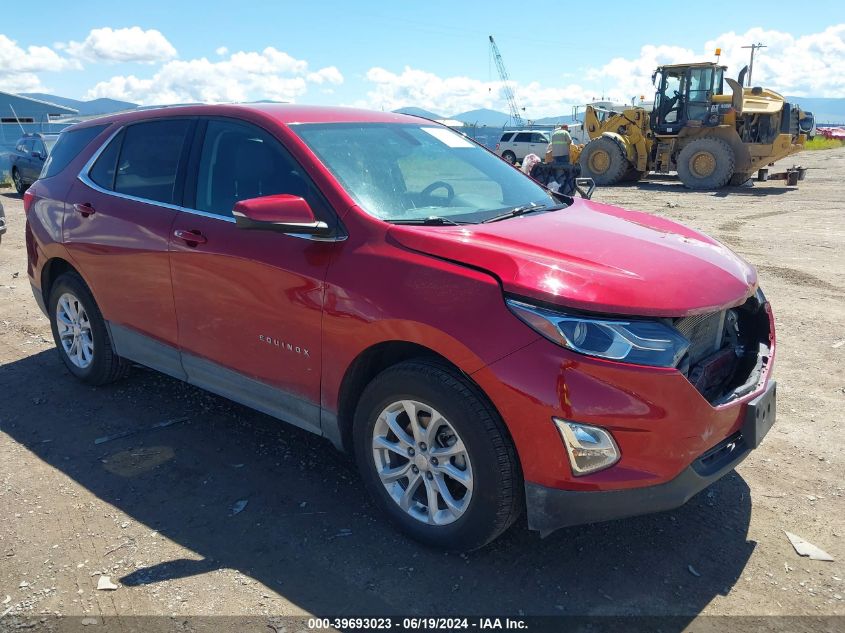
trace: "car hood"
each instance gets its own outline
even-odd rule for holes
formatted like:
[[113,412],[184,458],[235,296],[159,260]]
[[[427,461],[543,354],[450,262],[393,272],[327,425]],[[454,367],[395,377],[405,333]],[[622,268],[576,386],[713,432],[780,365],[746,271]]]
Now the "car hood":
[[561,210],[527,215],[489,224],[453,226],[418,226],[396,225],[389,229],[390,237],[406,248],[487,271],[499,279],[505,292],[577,309],[612,314],[677,317],[720,310],[740,304],[756,290],[757,278],[754,268],[716,240],[677,223],[655,216],[576,198],[572,206]]

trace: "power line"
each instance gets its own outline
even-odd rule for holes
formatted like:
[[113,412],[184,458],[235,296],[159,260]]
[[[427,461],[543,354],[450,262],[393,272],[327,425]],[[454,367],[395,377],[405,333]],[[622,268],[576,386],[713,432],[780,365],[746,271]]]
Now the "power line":
[[750,62],[748,72],[747,80],[748,86],[752,85],[751,83],[755,51],[758,49],[766,48],[767,46],[763,44],[758,42],[759,43],[741,47],[747,49],[751,49],[750,58]]

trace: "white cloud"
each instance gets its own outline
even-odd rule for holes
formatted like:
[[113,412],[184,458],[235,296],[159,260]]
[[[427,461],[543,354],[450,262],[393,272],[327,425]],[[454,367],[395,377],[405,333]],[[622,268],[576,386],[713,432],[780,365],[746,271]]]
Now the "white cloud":
[[749,50],[740,47],[753,43],[761,42],[768,46],[755,54],[752,83],[775,89],[781,93],[798,96],[827,97],[845,97],[845,23],[827,27],[823,32],[796,37],[784,32],[754,28],[742,34],[730,32],[707,42],[704,49],[711,50],[719,45],[723,50],[722,62],[729,65],[729,73],[735,75],[749,61]]
[[337,84],[343,81],[341,73],[333,66],[309,73],[308,64],[270,46],[260,52],[236,52],[223,61],[210,61],[205,58],[189,60],[175,60],[165,63],[152,77],[140,78],[134,75],[113,77],[97,84],[87,93],[86,98],[106,97],[137,102],[145,105],[192,102],[226,102],[265,99],[281,101],[292,101],[306,93],[308,82]]
[[[571,106],[601,98],[624,102],[644,95],[649,101],[655,93],[650,76],[659,65],[713,60],[716,46],[722,49],[721,63],[728,66],[728,73],[734,77],[748,61],[749,51],[741,47],[760,40],[768,46],[755,56],[753,82],[788,95],[822,97],[845,97],[845,23],[826,28],[821,32],[797,37],[787,33],[756,28],[741,34],[730,32],[703,42],[700,48],[645,44],[636,58],[617,57],[602,65],[585,69],[576,75],[570,71],[558,77],[561,85],[566,78],[568,85],[557,86],[549,73],[542,83],[512,84],[519,105],[524,108],[526,119],[569,114]],[[491,108],[504,112],[509,111],[500,82],[486,82],[462,76],[442,77],[428,71],[407,67],[398,73],[381,67],[372,67],[365,78],[373,86],[365,98],[353,105],[389,110],[405,106],[418,106],[447,116],[475,108]]]
[[80,68],[79,62],[73,60],[69,60],[58,55],[53,49],[42,46],[30,46],[25,49],[5,35],[0,34],[0,89],[12,92],[21,92],[38,91],[44,88],[37,73],[51,71],[58,71]]
[[[366,79],[375,86],[367,95],[367,99],[354,105],[390,110],[406,106],[416,106],[447,116],[478,108],[488,108],[508,112],[508,107],[502,84],[497,81],[483,81],[463,76],[443,78],[433,73],[408,67],[398,74],[379,67],[374,67],[367,72]],[[518,104],[525,110],[523,114],[526,118],[538,118],[568,113],[572,105],[585,102],[588,98],[585,89],[575,84],[559,87],[545,87],[536,81],[524,86],[512,83]]]
[[760,41],[767,47],[756,52],[753,70],[753,83],[788,95],[822,97],[845,97],[845,23],[826,28],[821,32],[797,37],[785,32],[755,28],[740,34],[728,32],[706,41],[699,50],[679,47],[646,45],[641,48],[639,57],[631,59],[619,58],[587,73],[588,79],[599,85],[622,93],[623,99],[642,94],[652,95],[654,91],[651,81],[651,73],[660,64],[715,60],[714,52],[717,47],[723,51],[719,62],[728,66],[728,74],[735,78],[742,67],[749,63],[749,50],[742,47]]
[[216,49],[215,48],[215,53],[220,56],[224,56],[228,54],[228,48],[224,46],[221,46]]
[[160,31],[153,29],[145,30],[135,25],[134,27],[114,29],[107,27],[91,30],[83,42],[72,41],[59,45],[72,56],[92,62],[131,62],[152,63],[170,60],[178,55],[175,48]]
[[310,82],[317,84],[330,83],[330,84],[339,85],[343,83],[344,79],[339,70],[334,66],[330,66],[308,74],[306,79]]

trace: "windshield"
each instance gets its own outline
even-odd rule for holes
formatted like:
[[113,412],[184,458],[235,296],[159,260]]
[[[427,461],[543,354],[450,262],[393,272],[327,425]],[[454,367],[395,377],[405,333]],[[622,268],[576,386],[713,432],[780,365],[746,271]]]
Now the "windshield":
[[292,127],[333,174],[357,203],[368,213],[386,221],[406,222],[435,217],[454,222],[477,223],[521,206],[550,207],[559,204],[546,190],[502,160],[448,128],[431,125],[380,123],[339,123],[335,124],[299,124]]

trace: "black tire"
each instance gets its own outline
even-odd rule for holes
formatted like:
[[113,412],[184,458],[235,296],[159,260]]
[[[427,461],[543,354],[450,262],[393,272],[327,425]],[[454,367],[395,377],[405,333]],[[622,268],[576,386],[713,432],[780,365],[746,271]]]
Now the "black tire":
[[752,172],[738,172],[733,174],[729,182],[729,186],[739,186],[743,184],[752,177]]
[[677,160],[677,170],[680,179],[685,186],[691,189],[718,189],[729,183],[734,173],[735,165],[735,155],[730,145],[722,139],[710,137],[705,137],[691,141],[681,150]]
[[[73,375],[84,383],[97,386],[113,382],[125,376],[130,366],[114,352],[106,324],[90,290],[80,276],[72,271],[61,275],[52,285],[48,302],[48,310],[53,336],[59,355],[67,368]],[[60,298],[65,294],[69,294],[76,298],[84,310],[90,327],[90,333],[93,344],[93,355],[89,365],[81,367],[74,363],[64,348],[59,332],[57,312]]]
[[632,166],[631,166],[622,178],[622,182],[637,182],[643,178],[644,174]]
[[507,150],[502,153],[502,158],[510,164],[515,166],[516,162],[516,157],[513,151]]
[[596,185],[606,186],[620,182],[631,167],[623,150],[615,140],[606,136],[602,136],[589,142],[582,151],[579,160],[582,170],[582,177],[592,178]]
[[17,168],[12,168],[12,177],[14,185],[16,190],[19,195],[23,195],[28,187],[24,182],[20,173]]
[[[388,368],[371,381],[362,394],[355,413],[353,435],[355,457],[364,483],[379,510],[406,535],[429,546],[452,551],[468,551],[482,547],[504,532],[520,515],[524,506],[522,477],[515,450],[499,415],[479,390],[464,377],[450,368],[435,361],[420,359],[404,362]],[[376,423],[381,413],[394,402],[409,399],[415,400],[436,410],[447,420],[463,443],[471,465],[473,484],[472,494],[462,515],[451,523],[443,525],[431,525],[413,517],[391,497],[378,475],[373,454],[373,437]],[[406,491],[411,482],[409,478],[403,487]]]

